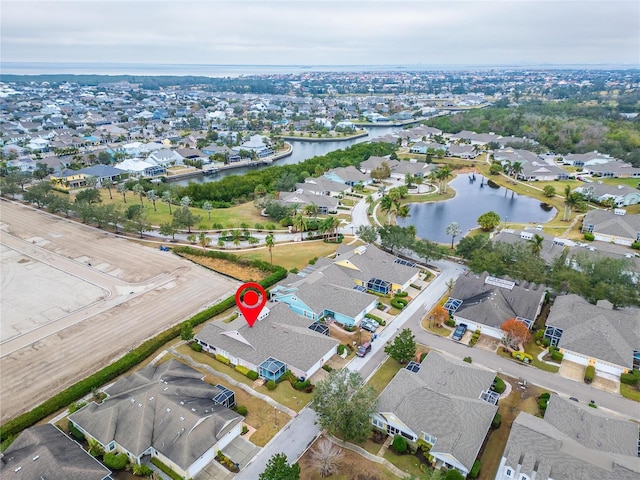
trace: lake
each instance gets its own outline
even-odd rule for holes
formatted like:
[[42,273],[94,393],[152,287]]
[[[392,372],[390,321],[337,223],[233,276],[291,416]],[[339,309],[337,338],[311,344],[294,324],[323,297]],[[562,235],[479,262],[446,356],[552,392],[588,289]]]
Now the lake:
[[554,208],[549,211],[543,209],[539,200],[516,194],[504,187],[492,188],[487,185],[487,179],[480,175],[476,174],[476,182],[470,183],[468,174],[461,174],[448,184],[456,191],[456,196],[451,199],[439,202],[423,203],[410,205],[410,216],[406,219],[396,219],[399,226],[415,225],[419,237],[446,244],[451,242],[451,237],[446,234],[446,226],[452,222],[456,222],[460,225],[461,235],[455,239],[460,239],[472,229],[478,227],[477,218],[485,212],[494,211],[500,216],[502,222],[525,223],[541,224],[549,221],[555,216],[556,212]]

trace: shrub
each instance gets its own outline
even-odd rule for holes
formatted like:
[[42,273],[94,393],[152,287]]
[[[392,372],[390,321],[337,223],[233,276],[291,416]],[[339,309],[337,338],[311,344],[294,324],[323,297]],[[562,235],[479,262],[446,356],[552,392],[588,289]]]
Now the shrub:
[[539,409],[543,412],[546,410],[548,401],[547,399],[540,398],[538,401],[538,405]]
[[134,464],[132,470],[134,474],[134,475],[146,477],[150,476],[153,472],[151,468],[144,464]]
[[424,359],[428,354],[428,352],[423,352],[420,356],[419,360],[421,364]]
[[248,410],[246,406],[242,405],[236,405],[235,410],[238,414],[246,417],[248,413]]
[[415,288],[413,289],[421,290],[422,287],[414,284],[410,284],[410,287]]
[[640,250],[640,241],[639,241],[631,243],[631,248],[633,249]]
[[408,296],[408,292],[404,291],[399,291],[394,294],[394,297],[400,298],[404,298]]
[[543,392],[538,398],[540,399],[549,400],[551,395],[549,392]]
[[338,355],[342,355],[344,352],[346,348],[345,345],[341,344],[339,344],[337,348],[337,353]]
[[499,394],[501,394],[505,391],[506,387],[505,383],[501,378],[496,376],[494,380],[494,391]]
[[323,369],[328,372],[331,372],[333,369],[330,365],[326,364],[322,366]]
[[562,362],[564,355],[556,349],[549,351],[551,352],[551,356],[553,360],[558,362]]
[[628,373],[623,373],[620,378],[621,383],[628,385],[635,386],[636,384],[637,386],[640,381],[640,370],[635,369]]
[[468,363],[472,363],[472,358],[468,356],[464,358],[463,361]]
[[365,313],[365,318],[367,318],[375,321],[379,324],[384,324],[384,320],[377,316],[369,313],[367,313],[366,315]]
[[348,325],[344,325],[343,328],[345,331],[349,332],[353,332],[357,329],[356,328],[355,326]]
[[584,382],[588,384],[592,382],[595,377],[595,366],[593,365],[589,365],[585,370],[584,378]]
[[542,345],[546,347],[549,347],[551,342],[549,338],[542,338],[541,341]]
[[230,365],[230,360],[222,355],[218,354],[216,354],[215,357],[217,360],[226,365]]
[[590,402],[588,405],[588,406],[593,408],[597,408],[597,406],[594,402]]
[[237,365],[233,368],[240,373],[241,373],[246,376],[249,371],[249,369],[248,368],[241,365]]
[[266,384],[268,390],[272,391],[273,390],[277,387],[277,383],[273,380],[269,380]]
[[303,391],[307,389],[311,384],[310,380],[306,379],[308,380],[302,381],[296,381],[294,385],[294,387],[296,390]]
[[542,340],[544,336],[544,331],[543,329],[539,329],[534,332],[533,336],[535,340]]
[[456,326],[455,322],[456,321],[452,319],[448,319],[445,321],[445,325],[449,327],[454,328]]
[[152,457],[150,461],[150,462],[167,475],[173,480],[183,480],[181,476],[180,476],[169,467],[163,463],[157,458],[156,457]]
[[247,426],[243,424],[242,429],[241,435],[245,435],[249,430]]
[[498,413],[496,413],[492,421],[491,427],[495,429],[499,428],[501,425],[501,415]]
[[112,470],[122,470],[127,465],[128,461],[128,457],[126,454],[122,453],[117,454],[113,453],[106,453],[103,458],[103,462],[105,466]]
[[407,299],[394,297],[390,301],[391,306],[392,306],[397,309],[402,310],[408,303]]
[[257,380],[259,376],[258,372],[251,370],[246,373],[246,375],[247,377],[252,380]]
[[196,342],[194,342],[190,344],[190,347],[193,351],[198,352],[202,352],[203,348],[202,345]]
[[392,447],[396,452],[400,454],[406,452],[407,450],[407,442],[405,438],[400,435],[396,435],[393,440]]
[[584,239],[588,241],[593,241],[595,239],[595,235],[592,233],[587,233],[589,232],[585,233],[584,234]]
[[87,405],[87,402],[77,402],[70,405],[68,409],[70,414],[75,412]]
[[515,351],[513,352],[512,353],[512,357],[525,363],[530,363],[533,361],[533,357],[531,355],[524,352]]
[[71,423],[69,423],[69,432],[72,437],[82,443],[85,439],[85,437],[83,433]]
[[469,478],[474,479],[478,477],[481,467],[481,462],[477,460],[475,460],[473,465],[468,475]]

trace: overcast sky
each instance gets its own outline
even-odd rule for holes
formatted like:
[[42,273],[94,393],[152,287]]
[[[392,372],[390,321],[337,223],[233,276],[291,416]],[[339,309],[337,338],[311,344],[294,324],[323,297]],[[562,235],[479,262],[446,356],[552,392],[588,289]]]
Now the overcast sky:
[[61,1],[1,0],[1,62],[55,62],[272,65],[513,65],[546,64],[599,64],[640,65],[640,0],[606,1],[573,0],[445,1],[350,1],[308,0],[287,1],[143,0]]

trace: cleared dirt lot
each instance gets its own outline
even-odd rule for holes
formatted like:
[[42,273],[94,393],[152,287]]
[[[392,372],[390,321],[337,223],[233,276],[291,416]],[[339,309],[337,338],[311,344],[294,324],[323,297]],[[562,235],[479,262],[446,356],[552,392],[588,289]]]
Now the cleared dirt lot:
[[[0,344],[0,421],[5,421],[35,406],[56,392],[83,378],[122,355],[146,339],[223,298],[234,293],[239,283],[195,265],[174,255],[119,238],[100,230],[81,225],[28,207],[4,201],[0,203],[0,225],[3,255],[2,306],[2,323],[11,323],[14,335]],[[55,272],[60,278],[75,279],[67,282],[46,280],[41,286],[37,275],[31,275],[27,263],[40,272]],[[31,323],[15,318],[16,312],[25,311],[25,305],[33,307]],[[5,261],[13,262],[10,280],[5,284]],[[5,294],[20,297],[7,303],[13,310],[5,309]],[[47,295],[37,295],[38,289],[47,289]]]

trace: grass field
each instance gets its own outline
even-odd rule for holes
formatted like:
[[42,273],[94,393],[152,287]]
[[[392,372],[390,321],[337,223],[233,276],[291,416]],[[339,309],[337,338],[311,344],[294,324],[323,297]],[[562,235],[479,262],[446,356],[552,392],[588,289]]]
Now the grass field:
[[[333,254],[341,244],[331,243],[325,243],[321,240],[294,243],[276,244],[272,250],[274,264],[279,265],[289,270],[295,268],[302,269],[314,258],[321,258]],[[234,252],[237,256],[252,259],[258,259],[263,261],[270,262],[270,255],[267,248],[259,248],[246,252]]]
[[620,394],[624,397],[637,402],[640,402],[640,390],[632,386],[620,383]]
[[[207,211],[194,207],[189,208],[195,215],[199,215],[201,218],[200,222],[195,226],[196,230],[200,224],[206,225],[208,229],[211,229],[213,223],[220,223],[226,228],[239,228],[241,223],[249,224],[249,228],[254,228],[256,223],[277,223],[268,218],[262,217],[251,201],[250,202],[227,208],[211,209],[210,221]],[[153,225],[159,225],[163,223],[171,222],[173,217],[169,213],[169,208],[167,204],[161,201],[156,201],[155,210],[152,203],[143,197],[142,203],[145,208],[149,222]],[[113,199],[110,199],[109,193],[106,188],[101,188],[100,192],[103,204],[115,204],[121,206],[123,210],[132,205],[140,204],[140,197],[129,190],[126,194],[126,203],[124,203],[122,195],[118,193],[112,188],[112,193]],[[172,212],[181,207],[178,205],[172,205]],[[70,200],[75,199],[72,193]]]
[[380,394],[397,373],[403,366],[399,362],[389,357],[380,367],[370,379],[367,383],[372,386],[378,395]]

